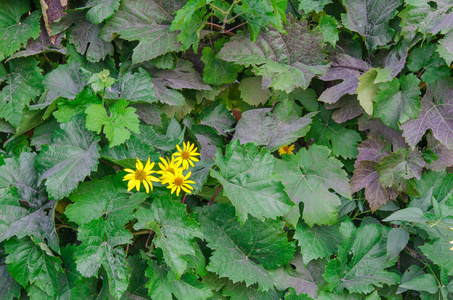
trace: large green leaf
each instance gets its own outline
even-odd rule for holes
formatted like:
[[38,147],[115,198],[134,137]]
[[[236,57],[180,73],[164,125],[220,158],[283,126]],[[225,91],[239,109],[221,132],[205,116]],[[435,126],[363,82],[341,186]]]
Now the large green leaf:
[[115,246],[126,244],[130,244],[132,239],[132,234],[124,228],[124,225],[118,224],[112,219],[105,220],[101,217],[79,227],[78,234],[78,239],[83,243],[77,248],[76,259],[77,269],[83,276],[88,277],[96,276],[101,265],[107,274],[110,292],[116,299],[120,298],[127,288],[130,277],[130,269],[126,261],[126,253],[123,248]]
[[323,276],[329,284],[328,289],[337,293],[342,293],[345,288],[352,293],[356,293],[367,294],[371,292],[377,287],[381,287],[385,284],[390,285],[399,283],[401,277],[394,272],[390,272],[384,269],[391,267],[396,261],[396,259],[390,260],[387,254],[387,236],[389,229],[375,224],[371,224],[355,228],[352,222],[343,222],[340,228],[340,232],[342,236],[342,244],[340,248],[338,257],[330,261]]
[[320,31],[316,30],[310,30],[306,21],[299,21],[295,18],[289,16],[287,25],[283,27],[287,32],[287,34],[281,33],[275,28],[271,28],[264,31],[259,35],[255,43],[251,42],[247,33],[239,34],[230,40],[222,49],[218,54],[218,58],[244,66],[253,66],[252,72],[263,77],[263,88],[272,87],[278,90],[283,90],[289,93],[293,90],[299,87],[306,89],[315,75],[322,75],[327,71],[328,67],[324,63],[325,58],[323,41],[323,37]]
[[19,283],[9,274],[7,270],[7,266],[5,263],[5,255],[4,251],[3,246],[0,246],[0,299],[11,300],[20,298],[21,288]]
[[32,57],[14,59],[9,62],[9,73],[1,77],[0,78],[0,82],[6,82],[7,85],[1,89],[0,96],[0,118],[3,118],[17,128],[22,118],[24,108],[42,92],[42,79],[43,81],[42,70],[38,66],[39,62]]
[[382,119],[384,124],[398,131],[398,125],[407,121],[412,118],[416,119],[420,111],[420,105],[421,105],[419,97],[420,93],[419,85],[420,81],[413,73],[399,78],[395,78],[390,82],[386,82],[379,85],[379,91],[374,99],[375,104],[374,105],[373,115]]
[[227,136],[227,133],[233,131],[233,125],[236,121],[231,112],[226,108],[224,104],[217,104],[219,105],[214,104],[214,105],[206,107],[201,113],[201,120],[200,124],[206,125],[211,127],[215,129],[220,135]]
[[138,115],[135,113],[136,109],[132,107],[125,108],[129,105],[129,102],[123,99],[119,99],[116,103],[109,108],[109,116],[105,108],[102,104],[91,104],[85,111],[87,116],[86,121],[86,128],[90,130],[95,131],[99,134],[102,129],[110,143],[110,147],[114,147],[123,143],[130,138],[131,132],[139,133],[139,124]]
[[252,142],[259,146],[264,145],[271,152],[277,150],[282,146],[295,142],[298,138],[302,137],[309,131],[312,117],[317,114],[313,112],[301,117],[301,109],[294,102],[286,101],[277,106],[272,114],[272,108],[265,108],[250,110],[244,112],[236,127],[236,131],[233,140],[238,140],[243,144]]
[[170,26],[167,22],[173,20],[172,13],[183,5],[172,1],[164,1],[154,0],[150,1],[140,0],[134,0],[121,3],[119,9],[103,28],[101,34],[104,39],[109,41],[114,39],[118,34],[123,39],[130,41],[139,41],[139,43],[134,49],[132,60],[134,64],[150,60],[171,51],[178,51],[181,44],[177,41],[177,32],[169,32]]
[[151,229],[156,233],[156,237],[152,240],[157,247],[162,249],[166,262],[170,267],[172,271],[176,274],[176,279],[180,278],[187,268],[187,260],[186,255],[196,255],[198,246],[195,241],[195,237],[202,238],[203,236],[201,229],[195,220],[187,217],[186,206],[171,199],[171,197],[159,197],[153,201],[151,205],[142,207],[133,215],[139,221],[134,225],[134,229]]
[[50,197],[56,199],[60,199],[70,194],[77,186],[79,182],[84,180],[92,171],[96,171],[98,162],[100,148],[98,144],[99,138],[95,136],[85,128],[85,118],[81,115],[76,115],[70,122],[61,124],[61,128],[57,128],[53,134],[51,145],[43,145],[42,151],[38,154],[36,162],[36,168],[39,175],[38,182],[40,183],[45,179],[45,184]]
[[236,221],[234,209],[231,205],[223,204],[215,204],[198,210],[199,214],[199,220],[202,227],[205,239],[208,243],[208,247],[214,250],[207,268],[209,271],[217,273],[221,277],[227,277],[235,283],[239,281],[243,281],[248,285],[258,283],[260,291],[266,291],[272,288],[273,284],[271,279],[265,269],[275,269],[282,265],[286,265],[292,259],[295,249],[295,245],[288,242],[287,238],[282,231],[283,225],[280,221],[274,220],[267,220],[262,222],[255,218],[251,218],[242,225]]
[[119,224],[126,224],[132,217],[132,213],[145,199],[147,195],[143,193],[137,193],[130,195],[125,188],[115,181],[115,177],[111,176],[106,176],[101,180],[90,181],[80,184],[75,192],[69,197],[74,203],[66,208],[65,213],[70,220],[80,225],[87,223],[102,216],[107,220],[112,220]]
[[145,286],[149,289],[149,295],[154,300],[166,300],[172,298],[172,294],[178,299],[204,300],[214,295],[206,284],[199,281],[197,276],[192,274],[185,274],[178,280],[170,280],[168,277],[168,270],[165,268],[156,264],[153,260],[149,260],[145,275],[150,279]]
[[113,85],[112,91],[107,91],[106,99],[111,97],[115,99],[122,98],[131,102],[145,102],[152,103],[157,102],[155,95],[153,82],[148,72],[141,68],[139,68],[139,72],[133,73],[128,72],[120,76],[118,86]]
[[448,240],[444,238],[433,242],[427,243],[424,245],[419,247],[426,256],[432,261],[440,267],[446,270],[449,276],[453,276],[453,251],[450,251],[451,245],[448,241],[453,240],[451,233]]
[[346,8],[348,14],[342,14],[342,21],[346,28],[359,33],[365,38],[367,47],[371,51],[375,50],[377,47],[386,45],[392,39],[394,31],[389,25],[389,21],[397,15],[397,9],[401,4],[402,0],[384,0],[378,1],[356,0],[344,0],[343,4]]
[[228,197],[236,209],[236,214],[242,224],[247,220],[249,214],[261,220],[268,218],[274,218],[288,213],[294,205],[283,190],[283,186],[273,173],[276,162],[276,159],[268,152],[264,150],[260,152],[255,145],[250,143],[246,145],[241,145],[236,141],[229,144],[226,149],[224,157],[219,150],[215,158],[215,162],[219,168],[219,171],[211,170],[211,176],[219,180],[223,187],[224,191],[224,195]]
[[[349,182],[346,172],[342,168],[343,164],[338,160],[330,156],[330,150],[323,146],[313,145],[308,150],[302,149],[295,155],[287,155],[277,162],[275,172],[281,176],[281,180],[291,200],[297,204],[304,202],[303,219],[310,227],[315,224],[322,225],[332,225],[336,223],[339,206],[341,202],[339,196],[335,193],[347,198],[351,198],[351,192],[348,184]],[[296,227],[299,216],[299,208],[295,207],[288,220]],[[330,189],[336,192],[331,192]]]
[[19,239],[17,238],[12,238],[5,242],[5,251],[8,255],[6,259],[6,262],[8,266],[8,271],[24,288],[29,284],[34,284],[46,293],[49,297],[54,298],[59,294],[57,276],[58,278],[58,273],[62,272],[60,259],[52,255],[50,250],[44,243],[36,244],[28,238]]
[[117,10],[120,4],[120,0],[90,0],[86,3],[86,7],[90,7],[86,14],[88,20],[94,24],[99,24],[104,20],[109,18],[113,16],[115,11]]
[[23,20],[21,20],[22,15],[30,11],[30,1],[22,0],[12,2],[4,0],[0,1],[0,10],[3,14],[0,18],[0,61],[14,53],[21,48],[21,46],[26,44],[29,38],[37,39],[40,31],[39,20],[41,16],[39,11],[37,10],[30,14]]

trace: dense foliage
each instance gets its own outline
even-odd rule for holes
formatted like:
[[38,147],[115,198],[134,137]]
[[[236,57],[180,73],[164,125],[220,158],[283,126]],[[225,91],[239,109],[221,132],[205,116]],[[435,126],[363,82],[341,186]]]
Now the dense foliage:
[[[68,1],[52,0],[0,0],[0,257],[0,299],[272,299],[453,299],[453,154],[453,1],[447,0],[106,0]],[[185,146],[192,158],[189,162],[184,156]]]

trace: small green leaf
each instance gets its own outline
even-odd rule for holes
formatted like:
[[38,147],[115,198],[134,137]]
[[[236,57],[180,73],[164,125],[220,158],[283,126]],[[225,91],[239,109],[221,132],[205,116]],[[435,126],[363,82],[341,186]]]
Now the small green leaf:
[[110,118],[107,113],[103,105],[99,104],[92,104],[85,111],[87,115],[86,124],[87,129],[95,131],[99,134],[101,131],[102,126],[104,126],[103,131],[110,142],[110,147],[114,147],[123,143],[130,138],[131,132],[140,133],[138,115],[135,113],[136,109],[132,107],[125,108],[128,106],[129,102],[123,99],[119,99],[114,105],[109,108]]
[[373,115],[373,101],[379,89],[379,84],[375,84],[374,82],[376,78],[377,74],[377,68],[371,68],[361,76],[358,78],[359,80],[357,91],[358,96],[357,97],[360,103],[360,104],[367,114]]
[[307,14],[313,11],[317,13],[319,13],[322,11],[323,11],[324,6],[332,2],[332,0],[299,0],[299,10],[303,10]]
[[59,123],[69,122],[74,116],[85,111],[87,107],[93,104],[100,104],[101,101],[90,89],[86,88],[79,93],[74,100],[64,99],[59,100],[57,106],[58,104],[58,110],[53,113],[53,114]]
[[453,30],[451,30],[451,31],[447,33],[443,39],[439,40],[439,44],[436,51],[438,52],[441,57],[445,59],[447,65],[451,65],[453,61]]
[[99,24],[103,21],[113,16],[115,11],[117,10],[120,4],[120,0],[89,0],[84,7],[90,7],[86,14],[88,20],[94,24]]
[[336,44],[336,43],[339,39],[339,35],[340,31],[337,29],[339,25],[337,20],[333,17],[329,15],[322,15],[319,21],[319,26],[324,38],[324,42],[328,42],[334,46],[335,48]]
[[435,294],[438,290],[438,285],[435,277],[431,274],[425,274],[423,275],[415,278],[409,281],[403,283],[398,287],[400,288],[411,289],[409,290],[424,291],[428,292],[431,294]]

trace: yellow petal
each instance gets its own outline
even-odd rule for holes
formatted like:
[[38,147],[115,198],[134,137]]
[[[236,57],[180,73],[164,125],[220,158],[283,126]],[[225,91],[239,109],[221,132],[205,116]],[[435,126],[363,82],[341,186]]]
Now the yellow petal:
[[137,158],[136,166],[137,170],[143,170],[144,166],[143,168],[143,165],[139,159]]
[[[194,167],[194,165],[192,161],[191,160],[187,160],[189,164],[193,167]],[[188,168],[187,167],[187,169],[188,169]]]
[[178,197],[180,193],[181,188],[180,190],[180,187],[177,187],[176,194]]
[[[189,148],[188,146],[188,152],[191,152],[194,147],[195,144],[191,144]],[[188,144],[189,146],[189,141]]]
[[191,192],[191,191],[187,189],[183,186],[181,186],[182,190],[185,191],[185,192],[190,194]]
[[185,180],[189,178],[191,175],[191,171],[189,171],[186,175],[185,177],[184,175],[184,178]]
[[149,188],[148,184],[146,180],[143,180],[143,184],[145,188],[147,194],[148,192],[149,194]]
[[147,162],[144,168],[144,171],[148,173],[149,173],[154,166],[154,161],[151,165],[150,160],[150,158],[148,158]]
[[190,184],[188,183],[192,184],[196,184],[194,181],[190,180],[186,180],[185,183]]
[[135,173],[135,171],[131,169],[127,168],[123,170],[130,173]]
[[[180,146],[178,145],[176,145],[176,147],[178,150],[178,151],[182,153],[183,152]],[[173,154],[175,155],[179,154],[177,153]]]
[[198,158],[192,157],[191,156],[191,160],[195,162],[198,162],[200,160]]
[[138,180],[136,180],[135,186],[138,192],[139,190],[140,192],[140,181]]

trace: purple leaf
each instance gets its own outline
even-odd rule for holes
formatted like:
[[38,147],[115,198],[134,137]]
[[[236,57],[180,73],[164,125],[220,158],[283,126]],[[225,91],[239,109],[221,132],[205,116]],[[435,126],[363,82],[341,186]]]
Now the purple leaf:
[[336,60],[325,75],[319,77],[321,80],[326,81],[343,80],[343,82],[335,85],[335,86],[328,88],[320,95],[319,100],[320,101],[331,104],[336,103],[344,94],[355,94],[359,83],[358,77],[359,77],[370,68],[370,65],[363,61],[354,57],[344,54],[340,54],[336,56]]
[[429,149],[435,153],[438,157],[438,159],[432,163],[426,165],[426,168],[436,171],[442,171],[446,168],[453,165],[453,150],[448,148],[443,144],[434,138],[432,134],[428,133],[426,136]]
[[390,152],[385,149],[386,144],[383,140],[378,137],[373,136],[369,136],[367,140],[358,145],[358,149],[359,153],[355,162],[355,166],[356,168],[361,161],[372,161],[377,163],[384,157],[391,154]]
[[393,129],[383,124],[380,119],[368,119],[365,115],[359,118],[358,126],[359,124],[359,130],[362,131],[369,130],[368,134],[371,135],[378,136],[382,138],[393,145],[393,150],[395,151],[399,148],[407,148],[407,146],[401,132]]
[[407,143],[408,143],[413,149],[422,138],[426,131],[426,130],[431,129],[434,137],[450,149],[453,149],[453,78],[442,78],[437,82],[437,86],[435,87],[428,85],[427,91],[421,102],[421,110],[417,119],[411,119],[400,126],[403,131],[403,135]]
[[334,121],[338,123],[343,123],[349,120],[359,116],[364,113],[364,111],[358,100],[356,95],[344,95],[339,101],[334,104],[330,105],[326,105],[326,109],[334,109],[339,108],[333,112],[331,116]]

